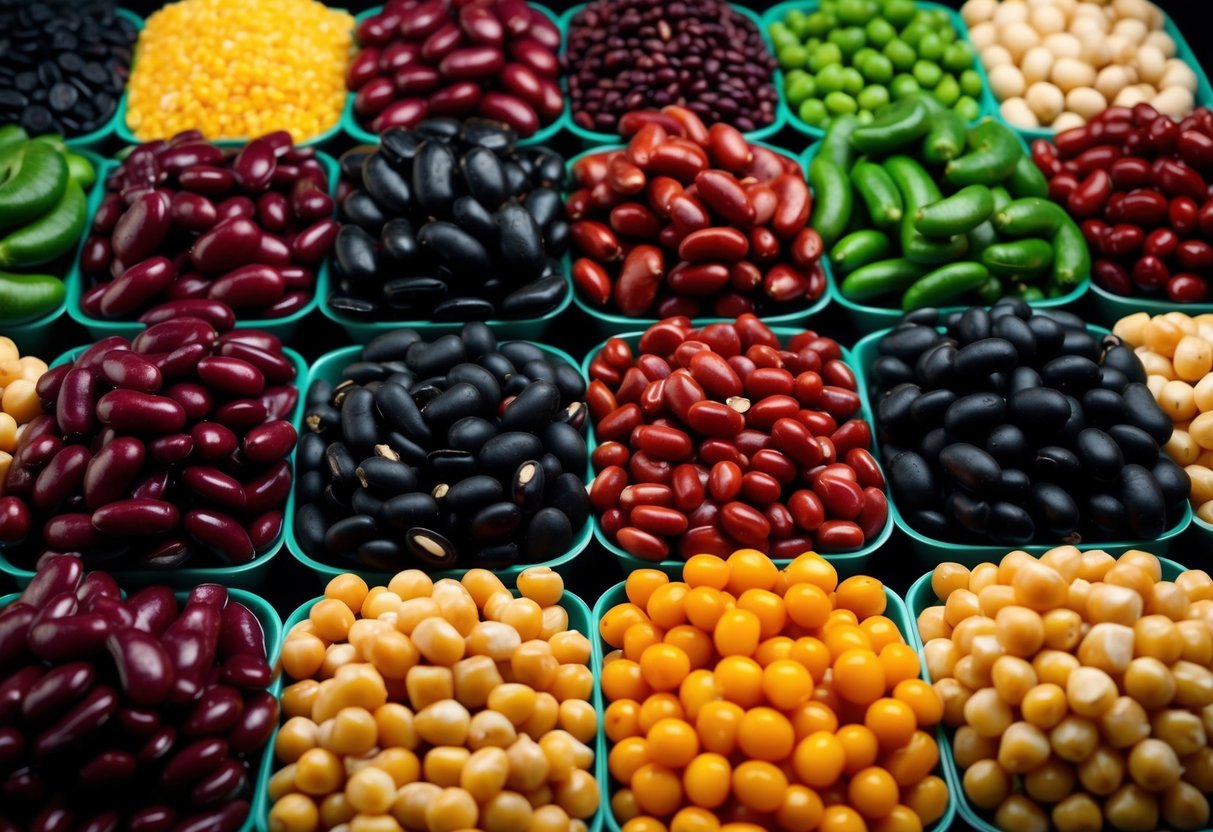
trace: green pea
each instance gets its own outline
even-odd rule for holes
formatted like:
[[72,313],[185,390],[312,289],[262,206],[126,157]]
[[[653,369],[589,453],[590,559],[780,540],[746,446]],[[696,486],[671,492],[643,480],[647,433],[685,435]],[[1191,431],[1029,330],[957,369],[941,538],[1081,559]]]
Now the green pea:
[[[802,42],[795,34],[781,24],[776,24],[771,28],[770,35],[772,43],[776,51],[789,47],[800,46]],[[781,26],[777,31],[774,26]]]
[[917,49],[922,39],[926,36],[933,33],[927,25],[915,23],[902,30],[899,36],[902,40],[912,47]]
[[946,46],[935,32],[929,32],[920,39],[918,46],[918,50],[920,58],[931,61],[938,61],[943,57]]
[[866,62],[866,66],[860,70],[869,82],[876,84],[887,84],[892,78],[894,74],[894,67],[892,61],[883,54],[877,54]]
[[976,98],[981,93],[982,87],[982,83],[980,75],[975,69],[966,69],[959,75],[959,82],[962,93],[964,95]]
[[883,48],[890,40],[896,37],[896,30],[886,19],[879,17],[875,17],[865,27],[865,31],[869,43],[877,49]]
[[804,101],[800,106],[798,110],[798,114],[801,119],[810,125],[820,127],[824,125],[829,117],[828,113],[824,104],[820,99],[815,98],[811,98]]
[[794,70],[785,77],[785,94],[791,106],[798,107],[805,100],[813,96],[817,92],[815,78],[802,70]]
[[922,88],[933,89],[939,83],[942,78],[943,73],[939,66],[931,61],[919,60],[913,66],[912,73]]
[[863,29],[859,27],[849,27],[833,30],[828,37],[829,42],[837,45],[845,56],[852,56],[865,45],[866,39]]
[[809,27],[809,16],[805,15],[803,11],[793,9],[785,16],[784,21],[788,29],[800,39],[802,40],[807,36]]
[[913,94],[920,90],[920,86],[913,76],[906,74],[899,74],[893,78],[889,86],[889,90],[893,99],[900,99]]
[[850,114],[857,112],[858,108],[858,104],[854,98],[846,93],[842,92],[834,92],[827,95],[824,100],[826,108],[833,115]]
[[808,49],[801,45],[791,45],[778,49],[777,57],[781,68],[788,69],[802,68],[809,58],[809,53]]
[[916,9],[913,0],[886,0],[884,7],[884,17],[892,24],[899,27],[908,23],[914,16]]
[[876,6],[872,0],[842,0],[838,5],[838,18],[844,23],[852,25],[865,23],[876,14]]
[[853,67],[845,67],[843,71],[843,91],[852,96],[858,95],[865,85],[864,79],[861,73]]
[[859,124],[862,125],[870,123],[874,120],[874,115],[872,111],[866,109],[862,109],[857,114],[857,119]]
[[933,29],[937,31],[951,28],[951,19],[947,11],[943,9],[926,10],[926,12],[929,16],[929,21]]
[[959,98],[961,93],[959,85],[954,76],[945,74],[935,88],[933,93],[937,100],[945,106],[952,106]]
[[967,121],[974,121],[980,116],[980,107],[977,101],[972,97],[965,95],[959,98],[953,108],[953,109]]
[[958,37],[956,31],[949,23],[935,32],[946,45],[956,42]]
[[835,23],[834,16],[820,10],[807,16],[804,26],[804,31],[797,33],[802,37],[814,36],[815,37],[823,37],[834,27]]
[[857,100],[860,108],[866,110],[875,111],[889,103],[889,91],[885,86],[872,84],[866,87],[859,93]]
[[823,96],[831,92],[843,90],[845,79],[843,67],[839,64],[829,64],[815,78],[817,90],[816,95]]
[[973,64],[973,54],[967,43],[961,41],[953,43],[947,47],[943,57],[943,65],[947,69],[956,73],[971,68]]
[[855,53],[852,57],[851,64],[863,72],[863,65],[873,57],[881,54],[870,46],[864,46]]
[[825,43],[814,49],[808,56],[808,67],[811,72],[818,73],[827,66],[840,64],[842,60],[842,50],[835,43]]
[[882,49],[883,53],[890,61],[894,69],[900,72],[909,71],[918,57],[913,48],[899,38],[894,38]]

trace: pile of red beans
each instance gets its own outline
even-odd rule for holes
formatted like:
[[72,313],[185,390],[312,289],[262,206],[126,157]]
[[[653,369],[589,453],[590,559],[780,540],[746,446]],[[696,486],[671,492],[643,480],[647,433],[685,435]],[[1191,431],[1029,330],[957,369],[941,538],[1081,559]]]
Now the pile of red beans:
[[1213,184],[1207,177],[1213,173],[1213,111],[1199,108],[1179,122],[1161,114],[1146,102],[1131,108],[1111,107],[1084,126],[1057,134],[1053,144],[1041,139],[1033,143],[1031,155],[1049,179],[1049,197],[1064,206],[1079,222],[1093,254],[1092,277],[1098,286],[1117,295],[1161,295],[1178,304],[1207,300],[1213,270]]
[[202,139],[200,132],[188,130],[170,139],[136,146],[106,182],[108,193],[98,206],[80,264],[88,287],[81,298],[84,312],[91,317],[128,320],[156,309],[141,322],[183,314],[225,318],[225,306],[246,319],[272,319],[286,316],[304,307],[313,297],[317,269],[328,254],[338,230],[327,174],[313,148],[294,148],[290,135],[283,130],[255,139],[236,151],[223,149]]
[[572,163],[576,187],[565,202],[573,245],[579,256],[571,270],[577,291],[594,306],[612,308],[627,316],[735,317],[745,313],[775,314],[794,310],[823,296],[827,282],[819,261],[823,246],[819,234],[806,226],[813,202],[800,163],[766,148],[748,143],[734,127],[717,123],[709,129],[691,110],[669,105],[661,110],[636,112],[625,120],[624,129],[634,132],[625,148],[589,154]]
[[293,482],[289,458],[298,436],[290,419],[298,399],[294,367],[275,336],[252,330],[233,330],[220,335],[211,324],[199,318],[181,317],[150,326],[130,343],[117,336],[97,342],[78,357],[43,374],[35,387],[44,409],[22,432],[0,499],[0,544],[13,547],[9,559],[31,565],[47,550],[82,553],[88,560],[144,569],[172,569],[205,552],[228,564],[246,564],[276,543],[283,528],[283,506]]
[[589,497],[608,539],[636,557],[659,562],[673,553],[685,558],[704,553],[726,556],[737,548],[755,548],[775,558],[792,558],[806,551],[837,552],[857,550],[878,536],[889,520],[884,477],[870,451],[872,428],[862,417],[855,378],[835,341],[806,330],[792,337],[785,346],[759,318],[746,313],[731,324],[712,324],[696,330],[686,318],[668,318],[646,329],[635,350],[621,338],[610,338],[590,361],[587,400],[599,444],[591,454],[595,475]]
[[504,122],[525,138],[561,116],[565,101],[558,82],[561,34],[547,15],[522,0],[495,0],[447,3],[443,0],[390,0],[382,11],[363,20],[356,32],[361,50],[347,70],[347,86],[355,93],[354,110],[359,122],[377,134],[395,125],[411,129],[428,116],[482,117]]
[[277,724],[278,700],[266,690],[272,680],[262,625],[253,613],[216,583],[196,586],[181,608],[171,588],[151,586],[124,599],[115,580],[103,571],[86,574],[80,558],[64,554],[49,559],[19,599],[0,612],[0,828],[42,830],[228,830],[238,829],[248,816],[259,755]]

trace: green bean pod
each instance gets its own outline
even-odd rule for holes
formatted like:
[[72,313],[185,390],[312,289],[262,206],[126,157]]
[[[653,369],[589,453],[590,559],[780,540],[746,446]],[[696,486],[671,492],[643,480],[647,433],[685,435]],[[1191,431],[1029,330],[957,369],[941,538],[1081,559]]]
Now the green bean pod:
[[832,159],[819,155],[813,159],[809,169],[809,180],[815,200],[810,224],[818,233],[827,247],[832,247],[842,234],[850,219],[853,202],[852,186],[845,170]]
[[961,186],[976,184],[992,186],[1001,182],[1011,176],[1019,159],[1025,154],[1017,136],[1008,128],[992,120],[987,120],[969,132],[970,152],[951,160],[945,167],[945,180],[954,185]]
[[905,290],[927,272],[927,268],[904,258],[896,258],[868,264],[850,273],[841,283],[840,290],[845,297],[852,300],[860,301]]
[[965,149],[967,137],[967,129],[963,118],[953,110],[947,109],[942,112],[934,114],[931,119],[932,123],[923,143],[923,159],[929,163],[936,164],[944,164],[961,155]]
[[965,261],[952,263],[934,270],[915,281],[906,291],[902,299],[902,309],[907,311],[930,306],[941,306],[961,299],[964,295],[981,287],[990,277],[987,268],[980,263]]
[[886,257],[891,247],[888,237],[882,232],[870,229],[853,232],[842,238],[833,248],[830,253],[830,263],[837,272],[843,274]]
[[1052,264],[1054,256],[1053,247],[1046,241],[1034,238],[1027,238],[1013,241],[996,243],[985,248],[981,255],[981,262],[994,274],[1009,278],[1029,279],[1037,276]]
[[1048,181],[1041,170],[1037,166],[1029,154],[1022,155],[1017,162],[1014,170],[1005,184],[1016,198],[1031,197],[1043,198],[1048,196]]
[[0,185],[0,228],[9,228],[26,224],[51,210],[62,198],[68,182],[68,166],[62,154],[46,143],[32,140],[26,142],[11,161],[9,178]]
[[890,228],[898,223],[903,215],[903,202],[900,192],[886,171],[881,166],[868,161],[861,160],[852,168],[850,178],[862,201],[866,206],[873,223],[880,228]]
[[937,185],[928,172],[916,160],[904,155],[894,155],[885,160],[884,167],[902,195],[905,212],[901,221],[900,234],[903,255],[909,259],[922,264],[929,265],[953,261],[963,256],[969,245],[965,237],[958,235],[945,240],[933,240],[922,235],[914,228],[914,220],[919,209],[926,205],[940,201],[942,195]]
[[987,220],[994,211],[994,199],[989,188],[979,185],[970,185],[936,202],[921,207],[916,214],[914,226],[919,233],[930,237],[945,238],[971,230]]
[[880,154],[898,151],[925,134],[930,127],[928,107],[916,95],[901,99],[888,106],[869,124],[856,128],[851,137],[851,145],[861,153]]
[[1001,233],[1014,237],[1032,236],[1046,238],[1052,238],[1061,226],[1071,221],[1064,209],[1055,203],[1039,197],[1026,197],[1014,201],[995,213],[993,220],[995,228]]
[[87,200],[79,182],[70,179],[60,201],[51,211],[0,239],[0,268],[27,268],[52,261],[71,249],[79,239],[84,230],[87,218]]
[[1067,291],[1076,286],[1089,276],[1091,271],[1091,257],[1086,241],[1076,223],[1067,216],[1057,229],[1052,239],[1052,246],[1054,254],[1053,265],[1053,279],[1058,288]]

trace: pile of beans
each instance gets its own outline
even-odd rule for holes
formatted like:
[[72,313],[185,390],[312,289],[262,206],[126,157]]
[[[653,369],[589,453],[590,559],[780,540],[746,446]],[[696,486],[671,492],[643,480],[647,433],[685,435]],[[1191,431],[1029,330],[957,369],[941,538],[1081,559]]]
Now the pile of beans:
[[952,109],[966,122],[979,117],[982,80],[974,65],[973,50],[954,28],[950,14],[943,9],[921,9],[911,0],[824,0],[809,14],[794,8],[769,28],[780,66],[784,69],[784,93],[791,108],[806,123],[819,129],[841,114],[856,114],[864,124],[890,102],[922,90],[928,92],[945,107]]
[[442,0],[390,0],[379,13],[368,17],[357,28],[357,40],[361,49],[346,73],[346,85],[356,93],[353,107],[359,122],[377,134],[396,125],[410,130],[429,115],[462,118],[475,115],[505,123],[524,138],[561,117],[565,101],[559,85],[561,33],[547,15],[522,0],[487,0],[475,3],[447,3]]
[[545,148],[514,148],[517,133],[499,123],[476,118],[463,121],[433,116],[411,129],[389,127],[377,148],[354,148],[341,158],[343,178],[338,191],[344,224],[336,239],[334,264],[337,286],[326,302],[343,315],[363,319],[454,321],[538,318],[567,301],[570,288],[558,261],[569,248],[569,227],[563,216],[560,190],[564,173],[564,158]]
[[205,141],[197,131],[179,133],[167,142],[152,142],[136,147],[105,183],[107,192],[96,213],[79,263],[88,287],[80,300],[85,314],[98,318],[148,321],[172,314],[199,314],[203,308],[217,325],[234,311],[244,318],[280,318],[301,309],[314,296],[315,272],[329,252],[338,230],[327,174],[313,149],[294,147],[289,133],[278,131],[253,140],[233,153]]
[[1176,43],[1164,29],[1164,13],[1149,0],[1059,0],[1047,3],[1026,3],[1015,0],[969,0],[961,8],[973,44],[978,50],[1004,118],[1015,127],[1030,129],[1044,127],[1061,131],[1081,126],[1109,106],[1131,107],[1144,101],[1176,119],[1184,117],[1193,110],[1198,78],[1192,68],[1176,57]]
[[598,720],[592,703],[591,644],[585,635],[570,628],[568,610],[560,605],[564,583],[558,574],[539,567],[520,574],[517,598],[489,571],[473,568],[461,580],[433,580],[417,569],[397,573],[386,586],[371,587],[351,573],[334,578],[303,620],[287,634],[281,657],[283,670],[294,681],[282,691],[283,723],[275,740],[275,755],[284,765],[269,780],[269,828],[275,832],[311,832],[318,829],[385,829],[438,832],[477,828],[488,831],[583,832],[599,808],[598,784],[590,772]]
[[599,623],[600,636],[613,650],[604,657],[599,684],[609,705],[603,715],[612,785],[611,809],[625,832],[692,829],[765,830],[921,830],[943,816],[950,798],[944,781],[935,774],[941,755],[930,730],[943,716],[943,704],[927,682],[921,680],[918,657],[887,612],[884,586],[876,579],[858,575],[839,582],[833,567],[816,553],[805,553],[781,571],[759,551],[741,549],[724,560],[703,554],[687,561],[680,581],[672,581],[660,570],[632,571],[625,584],[627,601],[610,608]]
[[150,586],[124,599],[112,576],[95,570],[86,575],[80,558],[61,554],[49,559],[19,598],[0,611],[0,785],[0,823],[7,829],[94,831],[119,829],[236,830],[248,819],[261,752],[278,722],[278,700],[266,690],[272,680],[261,621],[219,584],[196,586],[181,608],[171,588]]
[[707,122],[726,122],[748,133],[774,122],[777,93],[771,81],[775,65],[754,22],[722,0],[660,2],[649,0],[592,0],[569,21],[567,46],[561,59],[567,78],[573,123],[587,130],[623,133],[628,113],[649,106],[682,105]]
[[335,127],[345,104],[344,74],[352,51],[353,17],[316,0],[260,0],[252,5],[244,0],[178,0],[151,14],[138,38],[138,61],[130,77],[125,125],[141,141],[161,140],[187,130],[197,130],[208,139],[248,139],[274,131],[286,131],[296,142],[311,139]]
[[323,561],[345,556],[369,570],[392,571],[417,562],[429,568],[448,568],[457,563],[496,568],[515,563],[548,561],[568,551],[576,531],[584,527],[589,509],[583,480],[587,469],[585,383],[576,369],[522,340],[499,344],[484,323],[468,323],[460,335],[446,335],[428,343],[414,330],[400,329],[377,337],[344,369],[336,387],[321,380],[312,383],[297,460],[300,471],[294,532],[305,553]]
[[13,454],[17,449],[19,440],[27,424],[42,414],[41,403],[36,391],[36,383],[47,370],[47,364],[35,356],[21,356],[16,344],[9,338],[0,336],[0,496],[4,495],[4,483],[13,462]]
[[1040,139],[1033,143],[1032,156],[1049,181],[1049,195],[1079,221],[1094,258],[1092,277],[1099,286],[1116,295],[1161,295],[1176,303],[1199,302],[1209,297],[1209,282],[1213,277],[1213,247],[1208,242],[1213,232],[1213,199],[1206,176],[1213,172],[1213,112],[1203,107],[1177,122],[1148,104],[1139,102],[1131,109],[1116,106],[1099,114],[1090,125],[1059,133],[1052,143]]
[[841,359],[840,345],[809,330],[798,333],[783,347],[769,328],[753,315],[743,315],[733,324],[713,324],[695,331],[687,319],[669,318],[648,328],[635,350],[621,338],[610,338],[589,363],[590,384],[586,398],[599,444],[591,455],[595,473],[589,497],[608,539],[636,557],[654,561],[706,553],[723,556],[740,547],[756,548],[784,560],[810,550],[837,552],[857,550],[880,535],[889,516],[883,474],[869,450],[872,429],[862,416],[854,373]]
[[1143,312],[1120,319],[1112,332],[1136,350],[1147,374],[1146,383],[1161,408],[1174,422],[1174,431],[1164,448],[1173,460],[1183,467],[1191,481],[1190,499],[1197,516],[1206,522],[1213,523],[1213,417],[1206,414],[1213,409],[1213,316],[1204,315],[1191,318],[1179,311],[1152,317]]
[[5,49],[0,52],[0,123],[18,123],[31,134],[56,133],[69,138],[89,133],[104,127],[114,114],[126,82],[137,32],[131,22],[116,15],[113,0],[91,0],[82,4],[73,0],[41,0],[37,2],[9,4],[0,9],[0,31],[6,32]]
[[909,310],[960,303],[968,299],[987,305],[1004,296],[1035,300],[1066,295],[1087,278],[1091,264],[1079,227],[1061,209],[1045,200],[1048,185],[1012,130],[991,119],[970,130],[958,114],[944,110],[933,97],[919,93],[901,99],[864,126],[849,114],[835,118],[808,169],[816,201],[812,224],[830,250],[832,268],[844,277],[839,290],[848,300]]
[[924,660],[943,708],[943,722],[954,730],[951,745],[969,803],[991,815],[994,825],[1009,832],[1029,831],[1207,829],[1213,780],[1213,742],[1209,737],[1209,715],[1213,697],[1213,579],[1202,570],[1185,571],[1172,580],[1162,580],[1164,566],[1149,552],[1133,550],[1116,559],[1106,553],[1063,546],[1047,551],[1039,561],[1019,550],[970,570],[957,563],[941,563],[930,576],[931,589],[942,604],[922,609],[917,619]]
[[0,544],[13,547],[9,560],[33,564],[49,551],[79,552],[88,560],[132,568],[169,569],[208,553],[229,564],[246,564],[275,544],[283,527],[283,508],[293,477],[288,459],[297,437],[290,419],[296,404],[295,368],[274,336],[254,330],[231,330],[220,335],[210,323],[194,317],[175,317],[148,328],[130,343],[115,335],[86,348],[76,359],[43,373],[35,388],[42,412],[26,425],[17,444],[0,499]]
[[869,368],[881,452],[895,505],[912,528],[930,537],[947,541],[980,541],[1010,544],[1128,539],[1152,541],[1177,524],[1185,513],[1190,478],[1160,449],[1172,436],[1172,421],[1156,404],[1140,359],[1118,337],[1093,335],[1079,318],[1065,311],[1033,310],[1021,301],[1001,301],[991,309],[971,308],[940,321],[932,309],[908,317],[879,341],[878,356]]
[[657,113],[647,113],[624,149],[586,154],[571,165],[575,189],[568,197],[566,208],[574,250],[582,256],[572,264],[574,286],[594,307],[609,307],[628,317],[714,316],[733,318],[744,312],[792,312],[821,297],[827,285],[820,263],[821,238],[807,226],[813,200],[800,165],[791,158],[746,141],[735,127],[715,123],[709,130],[692,111],[672,105]]

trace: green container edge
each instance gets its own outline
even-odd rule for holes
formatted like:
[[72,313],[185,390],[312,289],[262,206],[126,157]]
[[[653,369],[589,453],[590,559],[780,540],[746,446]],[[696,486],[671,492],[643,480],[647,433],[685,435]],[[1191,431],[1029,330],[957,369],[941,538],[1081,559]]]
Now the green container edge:
[[[564,106],[560,116],[548,124],[543,126],[530,136],[519,139],[516,146],[532,146],[544,144],[563,129],[572,126],[567,92],[563,72],[559,80],[564,101]],[[353,108],[356,95],[353,91],[348,91],[339,124],[340,129],[358,144],[374,145],[379,143],[379,137],[362,126],[359,122]],[[562,46],[560,51],[562,55],[566,30],[561,24],[562,19],[546,6],[528,0],[528,5],[544,14],[560,31]],[[372,16],[376,15],[383,11],[384,6],[380,5],[359,13],[355,18],[355,26]]]
[[[290,527],[289,501],[284,510],[283,529],[264,553],[246,564],[209,567],[187,567],[160,571],[143,569],[119,570],[108,570],[122,588],[141,587],[161,583],[173,587],[191,587],[199,583],[213,581],[232,587],[249,590],[262,586],[268,575],[268,566],[285,546],[285,533]],[[302,422],[306,389],[299,382],[307,376],[308,365],[301,355],[292,349],[284,347],[284,353],[295,369],[299,396],[290,420],[296,427]],[[0,574],[8,575],[21,587],[27,586],[36,572],[18,567],[9,560],[2,545],[0,548]],[[69,349],[48,365],[54,367],[73,360],[90,345]],[[293,494],[294,453],[287,459],[292,469],[292,490]]]
[[[886,544],[890,538],[894,527],[891,498],[885,488],[890,510],[886,522],[880,533],[872,542],[855,552],[833,553],[821,553],[822,557],[834,566],[841,578],[859,574],[873,554]],[[659,569],[672,577],[680,576],[685,560],[647,561],[633,556],[607,539],[595,511],[591,510],[591,522],[595,540],[615,557],[625,574],[643,568]],[[580,366],[583,377],[589,382],[589,364],[605,344],[604,340],[589,351]],[[849,350],[840,346],[842,361],[856,373],[857,385],[862,377]],[[860,416],[871,425],[875,424],[866,399],[860,390]],[[627,341],[630,347],[636,348],[643,333],[634,331],[613,336]],[[771,327],[773,333],[782,340],[790,338],[800,331],[790,327]],[[589,447],[591,456],[598,443],[591,423],[589,430]],[[780,569],[791,563],[792,559],[772,559]],[[873,457],[877,456],[873,442]],[[593,475],[591,463],[591,480]]]
[[[901,309],[865,305],[845,297],[841,290],[841,282],[834,278],[831,264],[828,286],[833,302],[844,308],[853,326],[863,335],[894,326],[904,313]],[[1078,302],[1094,287],[1089,273],[1069,292],[1061,296],[1028,302],[1033,309],[1049,309],[1065,307]],[[803,165],[807,169],[819,150],[821,143],[817,142],[805,150],[803,157]],[[940,307],[940,313],[946,315],[969,307],[962,305]],[[1025,153],[1030,151],[1021,138],[1021,144]],[[828,252],[822,258],[828,260]],[[1209,311],[1213,311],[1212,303]]]
[[[68,315],[97,340],[116,335],[132,339],[147,326],[137,321],[113,321],[91,317],[82,308],[85,277],[80,266],[87,233],[81,239],[77,254],[67,280],[67,293],[66,302]],[[327,284],[329,261],[327,256],[318,269],[313,296],[304,306],[288,315],[273,319],[236,319],[235,328],[258,329],[286,338],[292,337],[303,320],[318,307],[321,283]],[[89,199],[87,229],[91,229],[97,211],[106,194],[105,181],[119,165],[115,160],[106,160]],[[317,158],[328,174],[330,195],[335,193],[339,172],[337,162],[328,154],[318,151]]]
[[[592,148],[605,144],[617,145],[622,137],[617,133],[606,133],[585,129],[574,122],[565,79],[562,77],[562,87],[565,93],[567,124],[568,131],[580,139],[584,147]],[[748,141],[759,141],[775,135],[784,127],[783,115],[776,103],[773,120],[770,124],[742,134]],[[559,24],[562,35],[561,59],[564,58],[568,32],[574,17],[585,9],[590,3],[580,3],[571,7],[561,14]],[[760,15],[745,7],[730,2],[732,9],[752,22],[763,36],[767,51],[773,56],[769,41],[765,36],[765,29]],[[777,75],[773,72],[771,80],[778,94],[780,86],[777,80]]]
[[[954,733],[953,729],[945,729],[941,723],[937,730],[942,765],[952,801],[963,822],[979,832],[1002,832],[969,803],[963,789],[961,776],[957,766],[951,744]],[[911,618],[909,631],[919,657],[922,678],[930,684],[931,680],[923,648],[924,644],[918,631],[917,618],[922,611],[939,603],[931,588],[932,572],[928,572],[913,583],[907,593],[905,603],[907,613]],[[1187,568],[1175,561],[1159,556],[1163,580],[1172,580]]]
[[[228,592],[230,600],[235,600],[250,609],[261,624],[265,639],[266,653],[272,668],[277,664],[277,658],[280,654],[284,629],[280,618],[272,606],[258,595],[238,588],[230,588]],[[275,729],[274,733],[267,741],[261,752],[261,761],[255,766],[249,765],[253,791],[249,801],[249,814],[237,832],[252,832],[261,825],[257,823],[258,807],[265,804],[268,781],[268,771],[273,759]],[[282,682],[280,673],[275,673],[275,678],[266,691],[274,696],[276,701],[280,700]],[[20,598],[20,593],[12,593],[0,597],[0,611]],[[188,591],[175,591],[177,602],[184,602],[188,597]]]
[[[270,752],[264,755],[255,793],[255,802],[251,805],[250,817],[259,832],[269,832],[268,816],[269,812],[268,785],[274,771],[274,758],[273,749],[281,720],[278,720],[265,748]],[[570,629],[580,632],[591,641],[592,653],[595,642],[596,623],[589,607],[581,598],[569,590],[565,590],[558,604],[568,612]],[[298,624],[307,618],[312,607],[323,599],[322,595],[305,602],[294,610],[282,626],[278,647],[270,656],[271,666],[276,668],[276,695],[283,687],[282,671],[278,666],[284,637]],[[607,812],[607,806],[602,801],[588,825],[589,832],[601,832]],[[601,727],[601,713],[597,693],[599,685],[595,684],[593,703]],[[597,773],[598,757],[597,744],[595,744],[594,772]],[[511,587],[512,592],[518,597],[518,589]],[[239,832],[251,832],[247,826]],[[591,656],[591,669],[594,662]]]
[[[982,562],[997,558],[1014,548],[1027,552],[1037,557],[1062,543],[1029,544],[1011,547],[1004,545],[973,543],[957,543],[930,538],[914,529],[901,514],[894,497],[889,494],[890,514],[896,525],[909,539],[911,548],[919,562],[926,565],[947,561],[955,561],[971,567]],[[1164,555],[1188,527],[1193,518],[1191,507],[1186,503],[1184,514],[1178,522],[1155,541],[1128,541],[1084,542],[1076,545],[1083,550],[1102,549],[1116,556],[1130,549],[1152,547]],[[852,351],[858,362],[852,365],[857,377],[861,398],[870,411],[871,405],[867,368],[875,360],[878,342],[891,330],[886,329],[867,335],[856,344]],[[873,441],[876,458],[880,460],[878,433],[874,426]],[[1107,332],[1089,324],[1088,329],[1100,336]]]
[[[621,832],[621,828],[610,809],[611,783],[608,766],[608,743],[602,716],[605,712],[605,702],[601,687],[601,677],[605,652],[603,640],[597,631],[597,624],[612,607],[627,600],[625,580],[605,591],[594,606],[592,613],[596,632],[591,636],[593,671],[596,682],[594,687],[595,707],[600,716],[595,757],[596,775],[602,794],[602,803],[607,832]],[[887,605],[884,615],[893,620],[908,645],[915,646],[917,639],[916,628],[905,603],[898,595],[886,586],[885,591]],[[947,807],[942,817],[924,831],[926,832],[945,832],[952,826],[957,810],[957,798],[950,781]],[[936,739],[942,750],[945,739],[941,728],[936,728]],[[946,778],[943,753],[941,749],[941,761],[936,770],[942,770]],[[925,665],[921,673],[925,677]]]
[[[296,480],[292,484],[285,510],[285,546],[292,556],[323,582],[345,573],[355,573],[369,582],[388,582],[393,573],[362,570],[353,563],[343,566],[321,562],[304,552],[295,535],[293,519],[296,512]],[[323,379],[336,382],[343,367],[358,359],[362,348],[356,345],[327,352],[313,364],[301,389],[300,406],[294,423],[301,437],[307,427],[303,424],[305,395],[314,381]],[[503,580],[512,581],[524,570],[533,567],[546,566],[558,572],[567,569],[588,546],[592,536],[592,521],[587,520],[580,532],[575,532],[570,548],[557,558],[539,563],[520,563],[492,571]],[[562,350],[541,343],[529,342],[551,356],[567,363],[575,369],[579,366],[575,360]],[[434,579],[457,577],[466,572],[466,567],[426,573]],[[590,468],[587,462],[587,483]],[[406,564],[400,568],[412,568]]]
[[[658,318],[646,318],[630,317],[594,308],[584,299],[580,297],[576,286],[572,286],[572,302],[593,321],[596,329],[601,335],[609,336],[624,332],[635,331],[638,326],[647,327],[658,322]],[[802,310],[778,315],[763,316],[762,320],[770,326],[803,326],[827,307],[833,292],[833,274],[827,258],[823,252],[820,262],[826,278],[826,289],[818,299]],[[608,146],[590,148],[570,158],[566,163],[566,170],[571,174],[572,166],[579,160],[592,154],[622,149],[624,145],[618,143],[616,135]],[[807,166],[799,155],[780,147],[754,139],[751,143],[799,162],[807,177]],[[708,316],[693,319],[693,325],[700,326],[716,323],[731,323],[734,319]],[[567,191],[561,196],[567,198]]]
[[1213,302],[1187,303],[1178,303],[1141,295],[1127,296],[1115,295],[1092,281],[1090,291],[1092,304],[1096,313],[1096,322],[1111,328],[1122,318],[1138,312],[1145,312],[1153,316],[1178,311],[1192,316],[1213,313]]
[[[915,0],[915,7],[929,11],[942,10],[947,13],[959,40],[967,43],[973,51],[973,67],[979,75],[982,85],[978,119],[968,123],[972,126],[986,116],[998,116],[999,109],[977,49],[972,44],[967,25],[956,10],[927,0]],[[778,107],[781,111],[783,122],[798,132],[816,141],[824,136],[825,130],[808,124],[793,111],[786,97],[784,71],[781,67],[776,69],[775,78],[778,97]],[[774,52],[768,29],[772,23],[781,22],[789,11],[798,10],[808,13],[817,10],[820,4],[817,0],[787,0],[766,10],[762,16],[762,31],[769,49]]]

